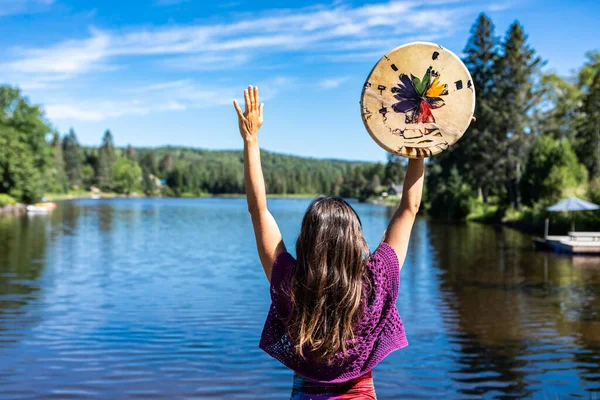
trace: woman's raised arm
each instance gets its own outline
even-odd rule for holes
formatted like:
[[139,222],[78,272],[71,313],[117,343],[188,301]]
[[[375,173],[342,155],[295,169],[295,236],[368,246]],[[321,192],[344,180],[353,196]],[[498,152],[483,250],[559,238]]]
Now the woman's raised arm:
[[234,99],[234,106],[238,115],[239,128],[244,144],[244,179],[248,208],[252,220],[259,256],[265,273],[270,283],[273,263],[278,254],[286,250],[279,228],[274,218],[267,208],[266,193],[264,179],[261,164],[258,140],[258,131],[263,122],[263,104],[259,104],[259,95],[258,88],[250,86],[244,91],[245,105],[245,113],[240,108],[238,104]]
[[424,176],[424,159],[409,159],[408,166],[404,180],[402,198],[399,206],[393,216],[384,235],[383,241],[389,244],[396,251],[401,269],[407,252],[410,235],[415,218],[420,206],[422,195]]

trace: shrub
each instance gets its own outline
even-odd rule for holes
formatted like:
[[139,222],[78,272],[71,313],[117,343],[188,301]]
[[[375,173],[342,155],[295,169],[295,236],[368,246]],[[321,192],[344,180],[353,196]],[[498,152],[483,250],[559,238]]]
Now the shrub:
[[7,194],[0,194],[0,207],[3,207],[7,205],[12,205],[16,204],[16,200],[14,198]]

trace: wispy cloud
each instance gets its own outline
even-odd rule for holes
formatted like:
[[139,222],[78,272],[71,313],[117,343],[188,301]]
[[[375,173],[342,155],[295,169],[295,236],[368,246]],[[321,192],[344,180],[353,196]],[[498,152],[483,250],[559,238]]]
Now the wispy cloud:
[[331,89],[339,87],[339,86],[351,78],[345,76],[343,77],[331,78],[324,79],[322,80],[317,84],[322,88],[327,89]]
[[28,14],[46,11],[54,2],[54,0],[0,0],[0,17],[5,16],[15,15],[22,14]]
[[191,55],[166,58],[164,61],[164,65],[176,69],[190,71],[206,71],[225,70],[238,67],[251,59],[250,54],[234,54],[230,55],[220,54],[201,54],[199,55]]
[[[231,106],[232,99],[236,98],[240,99],[241,95],[239,87],[221,87],[201,85],[192,80],[177,80],[146,85],[123,91],[125,99],[117,101],[107,101],[100,99],[89,98],[79,101],[75,99],[62,99],[49,102],[45,109],[47,115],[51,120],[84,121],[102,121],[114,118],[129,116],[144,116],[155,112],[176,111],[184,111],[190,109],[226,105]],[[281,76],[260,83],[262,100],[268,100],[274,97],[281,91],[294,84],[294,78]]]
[[[12,50],[13,57],[0,66],[4,70],[23,73],[52,75],[57,78],[67,79],[93,71],[105,69],[125,58],[153,56],[152,61],[179,69],[211,70],[247,62],[267,54],[282,53],[296,53],[311,56],[317,54],[346,55],[367,49],[372,52],[388,50],[390,42],[398,42],[419,32],[440,37],[450,34],[463,17],[472,12],[464,2],[442,2],[432,10],[431,2],[392,1],[354,7],[343,4],[295,9],[278,10],[232,17],[233,22],[147,27],[131,27],[112,31],[91,28],[89,37],[64,41],[45,48]],[[159,2],[172,2],[178,0],[159,0]]]
[[53,120],[86,121],[100,121],[125,116],[144,116],[154,112],[167,111],[177,111],[186,110],[186,106],[175,101],[170,101],[158,104],[148,104],[137,101],[102,101],[92,103],[88,102],[78,103],[58,103],[45,106],[46,115]]

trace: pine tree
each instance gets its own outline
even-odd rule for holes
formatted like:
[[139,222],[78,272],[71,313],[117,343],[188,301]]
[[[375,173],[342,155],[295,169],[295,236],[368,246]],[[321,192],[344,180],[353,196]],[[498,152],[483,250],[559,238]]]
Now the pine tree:
[[406,160],[402,157],[392,153],[387,153],[387,163],[384,169],[383,177],[382,181],[384,185],[399,184],[403,179],[405,172],[405,165]]
[[70,188],[80,187],[82,183],[82,170],[83,156],[81,147],[78,142],[75,131],[71,128],[68,134],[63,138],[62,145],[62,152],[64,160],[65,170]]
[[172,172],[174,165],[174,159],[170,152],[161,159],[159,166],[159,169],[162,175],[166,176]]
[[535,79],[543,62],[540,58],[535,55],[535,50],[526,43],[527,37],[517,20],[510,27],[502,45],[503,51],[495,65],[498,72],[496,85],[498,100],[495,104],[495,111],[498,118],[497,126],[499,130],[498,144],[503,151],[504,170],[505,182],[510,203],[516,208],[520,208],[520,192],[519,185],[521,173],[531,140],[528,134],[531,130],[531,112],[535,106],[539,104],[541,94],[534,90]]
[[588,170],[590,178],[594,178],[600,176],[600,68],[598,68],[589,87],[589,91],[585,97],[582,108],[583,117],[581,125],[578,131],[576,146],[576,151],[581,162],[585,165]]
[[99,187],[103,190],[112,190],[114,182],[114,164],[116,160],[115,148],[114,147],[113,137],[109,129],[104,134],[102,145],[99,150],[98,157],[97,180]]
[[498,78],[495,66],[499,56],[499,38],[495,35],[493,22],[482,12],[471,29],[471,35],[464,50],[465,56],[462,60],[470,71],[477,99],[475,111],[476,121],[472,123],[465,135],[465,139],[461,141],[448,152],[447,161],[443,163],[445,171],[450,171],[452,167],[456,167],[458,172],[465,177],[468,183],[479,191],[486,203],[489,194],[494,188],[501,163],[498,162],[502,155],[498,153],[497,136],[494,132],[495,124],[497,118],[495,109],[498,98],[495,93],[495,88]]
[[136,159],[136,152],[134,148],[129,144],[128,145],[125,151],[125,156],[128,160],[135,161]]
[[52,168],[48,170],[50,176],[47,176],[46,189],[56,193],[64,193],[68,188],[68,183],[65,171],[65,165],[63,155],[62,146],[59,133],[54,132],[51,144],[53,151],[53,164]]

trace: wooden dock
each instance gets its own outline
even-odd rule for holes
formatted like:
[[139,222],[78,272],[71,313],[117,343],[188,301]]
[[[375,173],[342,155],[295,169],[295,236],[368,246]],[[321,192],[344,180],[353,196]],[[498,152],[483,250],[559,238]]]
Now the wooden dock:
[[534,245],[537,250],[550,250],[561,253],[580,254],[600,255],[600,240],[596,240],[592,238],[588,239],[579,235],[572,235],[571,232],[569,236],[547,236],[546,238],[534,237],[533,240]]

